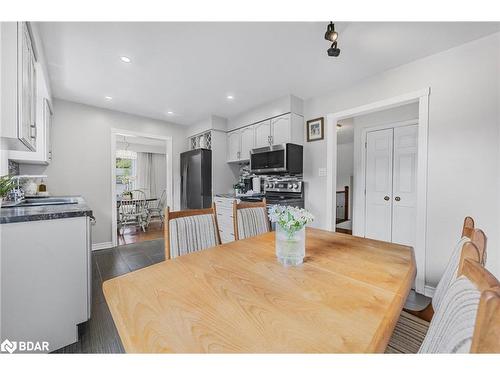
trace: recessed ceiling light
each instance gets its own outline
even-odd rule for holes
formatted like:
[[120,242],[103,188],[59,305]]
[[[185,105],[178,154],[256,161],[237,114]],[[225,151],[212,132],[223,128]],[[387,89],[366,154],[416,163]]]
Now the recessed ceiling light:
[[173,115],[173,111],[167,111],[168,116],[169,115]]
[[120,60],[125,63],[130,63],[131,61],[131,59],[129,57],[125,56],[120,56]]
[[112,98],[111,96],[105,96],[105,99],[109,101],[113,99]]
[[233,100],[234,98],[234,96],[232,95],[228,95],[225,97],[229,100]]

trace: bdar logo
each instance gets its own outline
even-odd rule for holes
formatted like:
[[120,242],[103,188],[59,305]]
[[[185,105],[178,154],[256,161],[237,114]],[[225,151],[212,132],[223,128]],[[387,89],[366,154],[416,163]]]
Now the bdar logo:
[[9,352],[11,355],[17,348],[17,344],[16,342],[12,342],[7,339],[5,340],[4,340],[0,346],[0,350],[3,352]]

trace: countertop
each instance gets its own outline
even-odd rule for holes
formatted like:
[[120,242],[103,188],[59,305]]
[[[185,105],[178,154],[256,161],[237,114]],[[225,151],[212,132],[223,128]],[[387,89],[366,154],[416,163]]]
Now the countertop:
[[92,216],[92,211],[83,198],[79,196],[72,196],[78,199],[78,203],[74,204],[48,205],[42,206],[20,207],[16,207],[0,208],[0,224],[34,221],[47,220],[86,216]]
[[259,193],[250,195],[243,194],[237,195],[233,193],[223,193],[219,194],[215,194],[215,197],[227,198],[234,199],[239,199],[247,197],[259,197],[264,198],[265,195],[263,193]]

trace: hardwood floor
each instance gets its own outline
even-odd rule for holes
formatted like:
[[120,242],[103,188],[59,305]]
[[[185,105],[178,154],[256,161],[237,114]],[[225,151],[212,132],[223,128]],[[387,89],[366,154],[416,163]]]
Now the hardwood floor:
[[92,287],[92,315],[90,320],[79,326],[79,341],[54,352],[57,353],[123,353],[124,350],[102,292],[102,283],[106,280],[165,260],[163,239],[147,241],[92,252],[92,272],[93,276]]
[[163,238],[163,228],[159,221],[152,221],[146,229],[146,232],[143,232],[139,226],[135,226],[126,227],[123,234],[118,230],[118,244],[121,245],[131,244],[145,241],[149,241]]

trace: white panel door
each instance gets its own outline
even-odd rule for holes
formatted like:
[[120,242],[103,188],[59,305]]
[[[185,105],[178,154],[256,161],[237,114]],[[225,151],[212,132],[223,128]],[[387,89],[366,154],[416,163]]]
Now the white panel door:
[[228,142],[227,159],[228,161],[232,161],[239,160],[240,150],[240,139],[241,141],[240,132],[238,131],[235,131],[228,133]]
[[241,130],[241,150],[240,159],[243,160],[249,160],[250,156],[250,150],[254,148],[255,143],[255,139],[254,130],[253,126],[249,126],[244,128]]
[[394,128],[394,146],[393,199],[392,230],[392,242],[415,247],[416,206],[417,202],[417,167],[418,125],[411,125],[402,127]]
[[266,120],[261,122],[254,125],[255,133],[255,148],[257,148],[269,146],[270,142],[271,128],[271,124],[270,120]]
[[387,129],[376,131],[368,132],[366,138],[366,176],[365,237],[385,241],[391,242],[392,206],[392,180],[393,158],[393,129]]
[[276,118],[271,119],[271,140],[273,145],[277,145],[279,144],[291,142],[291,128],[290,113]]

